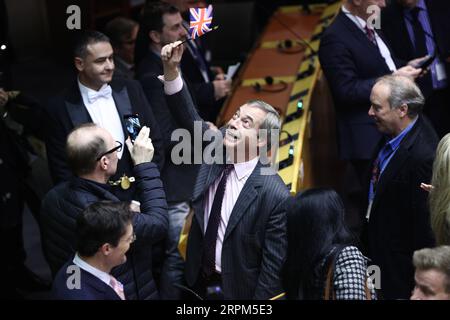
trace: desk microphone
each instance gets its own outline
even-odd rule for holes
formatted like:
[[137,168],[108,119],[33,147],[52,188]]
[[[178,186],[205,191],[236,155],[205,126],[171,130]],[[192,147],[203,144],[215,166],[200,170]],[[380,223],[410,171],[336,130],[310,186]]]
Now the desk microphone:
[[281,80],[279,82],[280,86],[275,87],[274,85],[274,81],[273,77],[269,76],[268,76],[264,78],[264,80],[265,84],[261,84],[257,81],[253,86],[254,90],[259,93],[260,92],[268,92],[275,93],[283,91],[287,89],[288,85],[285,81]]
[[[273,14],[262,5],[256,1],[256,5],[260,7],[267,14],[271,16],[287,30],[295,36],[298,41],[298,42],[302,44],[310,49],[312,55],[316,55],[318,53],[312,47],[309,43],[309,42],[304,39],[297,33],[293,30],[280,19],[277,16],[277,12],[274,12]],[[308,5],[303,3],[302,8],[306,8],[307,5],[308,9],[303,9],[308,13],[312,12],[311,11]]]

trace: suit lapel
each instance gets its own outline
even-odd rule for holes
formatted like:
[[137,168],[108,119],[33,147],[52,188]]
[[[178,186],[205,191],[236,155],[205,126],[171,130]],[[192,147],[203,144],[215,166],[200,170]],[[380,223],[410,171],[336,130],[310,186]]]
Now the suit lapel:
[[75,82],[72,87],[68,92],[65,103],[65,106],[73,126],[74,127],[78,126],[82,124],[92,122],[92,119],[89,114],[85,106],[78,86],[78,82]]
[[124,118],[125,115],[129,115],[133,114],[133,110],[132,108],[130,99],[127,91],[126,86],[118,87],[114,86],[114,84],[111,84],[112,90],[112,94],[120,119],[125,136],[126,138],[128,135],[125,125]]
[[223,242],[228,238],[244,214],[249,214],[251,210],[257,208],[249,208],[257,198],[258,194],[258,189],[262,184],[263,179],[260,173],[262,164],[259,161],[257,165],[250,176],[246,182],[234,206],[228,222]]
[[380,199],[385,191],[387,186],[390,182],[401,169],[404,164],[410,156],[410,148],[414,142],[418,134],[421,123],[421,119],[420,116],[416,123],[409,133],[405,136],[398,149],[392,158],[389,162],[385,170],[381,176],[377,187],[377,191],[374,198],[371,212],[375,212]]
[[353,35],[360,44],[362,44],[365,49],[370,51],[374,56],[376,56],[380,64],[381,62],[388,71],[389,69],[383,57],[380,52],[378,47],[373,44],[368,38],[366,34],[358,27],[356,25],[346,14],[341,11],[339,14],[340,19],[344,25]]

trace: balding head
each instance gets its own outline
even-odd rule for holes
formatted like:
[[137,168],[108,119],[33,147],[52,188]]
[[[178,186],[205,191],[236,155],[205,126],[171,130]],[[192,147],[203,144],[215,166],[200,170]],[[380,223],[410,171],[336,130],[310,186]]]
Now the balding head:
[[97,159],[100,155],[108,150],[113,139],[109,132],[92,123],[88,124],[84,124],[76,128],[68,135],[66,148],[68,163],[73,173],[78,176],[90,174],[94,172],[98,163]]

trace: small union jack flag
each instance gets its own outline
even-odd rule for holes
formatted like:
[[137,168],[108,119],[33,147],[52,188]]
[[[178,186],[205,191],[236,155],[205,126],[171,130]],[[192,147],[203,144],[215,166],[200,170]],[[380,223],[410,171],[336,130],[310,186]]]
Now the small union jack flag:
[[211,28],[212,18],[212,14],[213,8],[211,4],[206,8],[190,8],[190,30],[191,40],[201,36],[206,33],[212,30]]

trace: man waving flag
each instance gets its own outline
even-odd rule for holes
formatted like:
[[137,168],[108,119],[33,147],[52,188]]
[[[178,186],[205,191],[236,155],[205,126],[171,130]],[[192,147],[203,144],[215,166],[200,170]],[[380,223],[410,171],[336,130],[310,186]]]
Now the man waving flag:
[[212,30],[211,28],[212,20],[212,14],[213,8],[211,4],[206,8],[190,8],[190,31],[191,39],[195,39]]

